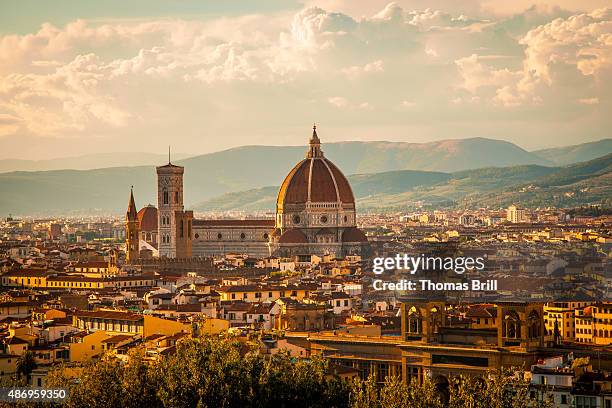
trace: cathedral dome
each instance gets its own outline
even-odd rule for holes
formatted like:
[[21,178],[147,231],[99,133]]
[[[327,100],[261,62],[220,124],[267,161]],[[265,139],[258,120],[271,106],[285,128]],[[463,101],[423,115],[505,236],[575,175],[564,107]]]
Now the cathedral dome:
[[144,207],[138,212],[137,216],[140,223],[140,227],[141,231],[152,232],[157,232],[158,224],[158,215],[157,208],[151,205],[149,205]]
[[288,244],[303,244],[308,243],[307,238],[303,232],[298,229],[290,229],[285,232],[280,236],[279,243]]
[[287,175],[280,188],[277,200],[277,208],[281,209],[286,205],[296,205],[309,203],[340,203],[354,206],[354,197],[349,182],[339,169],[329,160],[324,157],[320,147],[320,143],[315,126],[306,158],[299,162]]
[[350,227],[345,229],[342,235],[342,241],[344,242],[357,243],[361,243],[368,242],[367,236],[358,228],[354,227]]

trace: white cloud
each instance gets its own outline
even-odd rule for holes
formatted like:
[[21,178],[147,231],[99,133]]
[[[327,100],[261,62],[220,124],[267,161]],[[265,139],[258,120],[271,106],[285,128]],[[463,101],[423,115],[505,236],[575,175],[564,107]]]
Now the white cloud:
[[494,69],[481,63],[482,58],[475,54],[470,55],[472,56],[462,58],[454,61],[458,68],[459,72],[463,79],[462,87],[471,92],[476,92],[479,88],[492,86],[499,87],[516,80],[520,75],[507,69]]
[[355,65],[347,68],[342,69],[342,72],[350,78],[355,79],[363,75],[371,73],[382,72],[384,71],[384,64],[382,60],[377,60],[366,64],[362,66]]
[[578,103],[588,105],[594,105],[599,103],[599,98],[595,97],[591,98],[582,98],[577,100]]
[[559,65],[569,65],[574,66],[584,75],[595,75],[601,71],[612,66],[612,9],[601,9],[588,14],[573,15],[566,19],[560,18],[531,30],[519,42],[527,46],[524,71],[532,72],[534,77],[548,84],[552,84],[552,69]]
[[573,15],[565,19],[558,18],[551,22],[532,29],[519,41],[525,47],[523,65],[521,69],[511,70],[507,68],[495,69],[480,62],[484,59],[476,54],[455,61],[463,81],[462,87],[473,93],[483,87],[495,87],[494,101],[506,106],[514,107],[526,103],[542,103],[542,93],[546,92],[546,88],[556,88],[562,81],[572,77],[572,82],[583,81],[603,81],[603,75],[609,75],[612,67],[612,9],[602,9],[586,14]]
[[349,106],[348,100],[346,98],[338,96],[334,96],[336,97],[330,97],[328,98],[328,102],[332,105],[339,108],[344,108]]
[[426,48],[425,51],[426,55],[427,55],[431,57],[438,57],[438,54],[436,50],[431,48]]
[[[298,126],[302,121],[326,120],[344,128],[394,126],[402,136],[411,125],[442,136],[454,132],[487,134],[492,137],[505,130],[489,121],[504,114],[505,108],[537,107],[543,119],[558,112],[550,106],[585,104],[583,111],[601,109],[607,102],[603,95],[610,78],[612,39],[610,10],[601,10],[569,16],[567,12],[542,13],[532,9],[510,19],[447,7],[439,1],[432,9],[399,3],[377,3],[377,11],[348,15],[333,8],[307,7],[293,14],[239,16],[234,18],[137,20],[100,23],[78,20],[59,28],[46,23],[36,33],[0,36],[0,135],[28,135],[81,138],[118,136],[125,140],[156,137],[161,140],[169,134],[187,135],[188,141],[211,149],[198,131],[203,127],[220,129],[228,136],[210,141],[219,149],[231,138],[235,144],[252,143],[244,134],[269,133],[264,126]],[[466,129],[456,130],[458,112],[464,118]],[[540,129],[544,120],[532,114],[533,127]]]

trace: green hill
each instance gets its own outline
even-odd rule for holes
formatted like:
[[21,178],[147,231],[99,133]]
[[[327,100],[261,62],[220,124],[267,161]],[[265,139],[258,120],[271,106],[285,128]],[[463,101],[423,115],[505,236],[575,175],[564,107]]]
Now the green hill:
[[[491,192],[499,193],[512,186],[534,182],[542,178],[541,182],[552,183],[554,178],[545,179],[541,177],[559,177],[577,183],[589,177],[589,171],[606,171],[601,165],[593,164],[583,170],[576,168],[563,170],[545,166],[549,162],[508,142],[479,138],[423,143],[351,142],[323,144],[324,153],[346,174],[354,174],[349,178],[362,208],[393,208],[419,204],[456,205],[462,202],[476,203],[484,194]],[[0,173],[0,214],[33,215],[83,213],[122,213],[125,209],[130,186],[133,185],[138,206],[156,203],[155,166],[119,167],[90,170],[65,170]],[[185,204],[186,208],[205,209],[213,208],[254,210],[259,209],[274,210],[274,190],[266,187],[280,184],[287,173],[304,156],[305,146],[245,146],[239,148],[178,160],[177,164],[185,166]]]
[[608,138],[599,141],[570,146],[539,150],[531,152],[534,154],[557,165],[568,165],[574,163],[587,161],[612,153],[612,138]]
[[[504,207],[513,203],[534,207],[551,206],[573,206],[596,203],[606,203],[610,201],[609,190],[612,185],[612,154],[587,162],[565,167],[548,167],[533,165],[487,168],[450,173],[405,171],[352,175],[348,177],[353,189],[359,208],[363,210],[394,210],[425,205],[449,207]],[[278,187],[263,188],[225,194],[194,206],[197,211],[231,210],[253,211],[258,210],[273,210]]]

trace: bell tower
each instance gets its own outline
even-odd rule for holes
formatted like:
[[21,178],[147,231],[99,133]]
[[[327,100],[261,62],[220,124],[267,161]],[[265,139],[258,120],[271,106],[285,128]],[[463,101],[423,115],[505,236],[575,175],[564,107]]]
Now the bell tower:
[[139,258],[139,247],[140,227],[140,223],[138,217],[138,213],[135,204],[133,193],[133,187],[131,190],[128,208],[126,214],[126,219],[125,223],[126,227],[126,260],[128,264]]
[[184,211],[183,200],[183,181],[184,167],[172,164],[170,160],[170,150],[168,164],[156,168],[157,172],[158,188],[158,235],[159,257],[177,258],[177,224],[176,213]]

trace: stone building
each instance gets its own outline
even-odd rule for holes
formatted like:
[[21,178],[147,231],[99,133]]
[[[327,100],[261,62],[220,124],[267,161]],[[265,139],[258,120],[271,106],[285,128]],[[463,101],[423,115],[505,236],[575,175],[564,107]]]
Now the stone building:
[[[157,167],[158,207],[148,206],[138,212],[140,248],[157,249],[152,252],[162,258],[178,258],[223,256],[230,253],[243,254],[254,257],[262,258],[270,255],[288,257],[299,255],[322,255],[329,254],[333,256],[366,255],[369,248],[366,236],[356,225],[355,199],[348,180],[332,162],[324,157],[315,126],[309,145],[306,157],[289,172],[278,193],[275,219],[194,219],[192,211],[185,211],[183,203],[183,183],[184,167],[170,163]],[[153,218],[157,218],[155,235]]]
[[349,182],[339,169],[324,156],[315,125],[305,158],[295,165],[286,177],[280,188],[277,198],[275,228],[270,240],[270,254],[278,256],[290,256],[306,254],[343,256],[353,254],[364,254],[367,249],[367,237],[356,225],[356,210],[354,196]]
[[126,261],[130,263],[139,258],[139,246],[140,226],[133,194],[133,190],[131,190],[130,197],[126,214]]
[[420,382],[427,376],[441,389],[447,387],[450,376],[461,374],[485,378],[491,370],[516,367],[529,367],[550,351],[543,348],[544,328],[542,315],[543,303],[525,303],[501,302],[490,306],[495,309],[496,325],[490,328],[471,328],[464,325],[455,325],[448,315],[454,306],[443,301],[415,300],[401,304],[401,336],[360,336],[331,331],[315,333],[285,333],[288,341],[306,348],[310,355],[321,355],[330,359],[331,363],[356,368],[363,379],[373,372],[380,383],[389,375],[400,375],[407,383],[414,379]]
[[191,248],[193,211],[184,211],[183,200],[183,181],[184,167],[171,164],[170,159],[167,165],[157,167],[158,195],[158,221],[159,257],[175,258],[192,257]]
[[157,250],[158,246],[158,212],[156,207],[150,204],[138,210],[138,218],[140,225],[140,235],[141,247],[143,242],[147,243],[147,245]]

